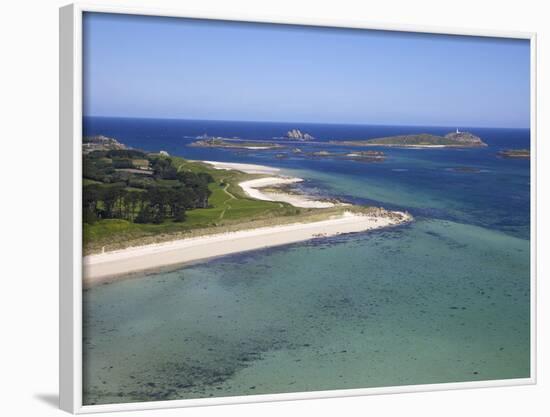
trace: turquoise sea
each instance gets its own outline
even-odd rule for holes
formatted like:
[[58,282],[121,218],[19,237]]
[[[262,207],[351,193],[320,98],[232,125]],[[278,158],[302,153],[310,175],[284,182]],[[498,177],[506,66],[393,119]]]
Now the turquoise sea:
[[498,149],[529,147],[529,130],[460,128],[481,136],[490,146],[482,149],[451,150],[384,149],[388,160],[376,164],[352,161],[307,158],[282,151],[255,152],[193,148],[186,146],[201,134],[264,140],[279,136],[294,127],[317,136],[318,143],[298,146],[313,150],[326,149],[330,139],[359,139],[403,133],[446,133],[455,127],[361,126],[86,118],[84,125],[85,134],[105,134],[129,145],[148,150],[163,150],[189,158],[265,164],[304,178],[306,191],[357,202],[410,211],[416,218],[414,223],[386,230],[342,236],[218,258],[166,272],[150,274],[89,289],[84,292],[84,404],[92,404],[196,398],[519,378],[530,376],[530,194],[529,161],[497,158]]

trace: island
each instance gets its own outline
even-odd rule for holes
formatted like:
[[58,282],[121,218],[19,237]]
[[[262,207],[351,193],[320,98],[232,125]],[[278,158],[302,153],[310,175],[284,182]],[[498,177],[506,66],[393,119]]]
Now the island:
[[334,145],[351,146],[375,146],[398,147],[427,148],[465,148],[486,147],[487,145],[481,138],[468,132],[462,132],[457,130],[456,132],[452,132],[442,136],[424,133],[419,134],[399,135],[394,136],[377,138],[366,140],[343,140],[337,141],[335,140],[328,142]]
[[301,141],[310,141],[315,139],[316,138],[308,133],[304,133],[298,129],[292,129],[286,133],[286,138],[289,139]]
[[236,149],[261,150],[267,150],[274,149],[283,148],[283,146],[279,144],[267,142],[246,141],[238,139],[229,139],[218,137],[210,137],[206,139],[201,139],[190,144],[190,146],[199,147],[219,148]]
[[343,152],[316,151],[316,152],[307,153],[306,156],[317,158],[330,158],[352,160],[360,162],[381,162],[385,160],[386,156],[384,152],[380,151],[372,151]]
[[528,149],[505,149],[507,150],[502,150],[497,153],[497,156],[504,158],[521,159],[529,159],[530,157],[530,150]]
[[304,179],[283,175],[278,168],[249,164],[230,163],[214,161],[194,161],[162,152],[154,153],[128,148],[120,143],[102,140],[108,146],[83,153],[83,199],[82,203],[84,268],[84,286],[88,287],[141,271],[168,267],[211,257],[337,235],[394,226],[412,221],[412,216],[406,212],[392,211],[379,207],[353,205],[328,196],[308,195],[298,187]]

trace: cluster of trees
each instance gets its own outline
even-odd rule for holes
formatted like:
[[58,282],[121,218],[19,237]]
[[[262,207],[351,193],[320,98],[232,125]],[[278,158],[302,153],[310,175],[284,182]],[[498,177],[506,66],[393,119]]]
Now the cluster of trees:
[[130,149],[121,149],[119,150],[97,151],[84,155],[83,162],[83,177],[89,179],[105,183],[113,183],[126,181],[129,179],[129,175],[125,173],[117,171],[117,169],[128,168],[134,168],[133,160],[140,159],[149,159],[148,155],[142,151]]
[[[83,187],[83,221],[91,224],[100,219],[118,218],[138,223],[153,223],[158,224],[169,218],[179,222],[184,221],[186,217],[186,210],[196,208],[208,208],[208,198],[211,193],[207,185],[214,180],[208,173],[179,172],[170,158],[146,155],[142,152],[130,150],[118,150],[105,152],[96,152],[90,153],[91,157],[85,156],[84,163],[84,177],[100,182],[88,184]],[[129,161],[122,165],[126,167],[133,167],[131,159],[136,157],[148,159],[153,172],[144,181],[141,174],[124,173],[120,176],[115,165],[114,160]],[[97,153],[104,155],[92,155]],[[125,152],[129,154],[121,155]]]

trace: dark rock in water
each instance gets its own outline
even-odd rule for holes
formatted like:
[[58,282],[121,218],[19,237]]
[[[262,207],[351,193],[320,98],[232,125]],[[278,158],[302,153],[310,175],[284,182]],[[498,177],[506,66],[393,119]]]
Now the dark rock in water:
[[504,158],[523,159],[529,159],[530,157],[530,150],[528,149],[508,149],[506,150],[498,151],[497,156]]
[[358,161],[363,162],[381,162],[385,160],[386,156],[383,151],[366,151],[344,152],[331,152],[322,150],[324,151],[320,151],[312,152],[305,155],[318,158],[334,158],[350,160]]
[[345,155],[346,158],[356,161],[367,162],[381,162],[386,159],[386,155],[381,151],[358,151],[356,152],[352,152]]

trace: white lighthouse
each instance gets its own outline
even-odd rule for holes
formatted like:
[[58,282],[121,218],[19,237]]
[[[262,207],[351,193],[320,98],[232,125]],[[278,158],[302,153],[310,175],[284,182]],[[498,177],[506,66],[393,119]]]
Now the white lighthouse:
[[457,127],[456,131],[456,135],[457,134],[461,133]]

